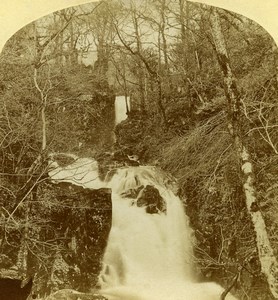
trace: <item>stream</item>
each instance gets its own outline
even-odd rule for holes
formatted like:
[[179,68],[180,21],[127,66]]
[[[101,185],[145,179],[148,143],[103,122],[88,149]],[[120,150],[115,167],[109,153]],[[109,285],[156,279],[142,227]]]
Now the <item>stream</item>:
[[[224,289],[214,283],[196,283],[192,268],[193,256],[192,231],[188,223],[188,219],[184,211],[181,200],[175,195],[167,185],[167,179],[157,168],[145,166],[118,169],[108,185],[112,190],[112,200],[113,208],[112,227],[103,261],[103,269],[99,277],[101,288],[101,293],[110,300],[219,300]],[[138,202],[143,191],[147,186],[151,186],[158,191],[165,204],[166,209],[162,211],[156,210],[148,213],[148,197],[145,197],[145,206],[138,207]],[[235,299],[231,294],[224,299],[230,300]],[[136,189],[141,191],[136,196]]]

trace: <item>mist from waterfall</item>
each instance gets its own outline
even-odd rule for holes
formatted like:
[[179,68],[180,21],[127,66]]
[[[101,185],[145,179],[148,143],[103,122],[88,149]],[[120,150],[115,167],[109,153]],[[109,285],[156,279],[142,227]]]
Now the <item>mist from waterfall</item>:
[[[157,168],[140,166],[118,169],[108,185],[112,190],[113,215],[112,220],[112,227],[103,261],[103,269],[99,277],[102,294],[110,300],[210,300],[219,300],[223,289],[215,283],[196,283],[192,269],[193,256],[192,245],[192,233],[180,199],[172,192],[167,183],[167,179]],[[151,214],[146,212],[146,207],[138,207],[135,199],[126,196],[129,191],[135,191],[139,186],[154,186],[159,192],[166,204],[166,213],[160,212]],[[236,299],[232,296],[227,295],[226,300]]]

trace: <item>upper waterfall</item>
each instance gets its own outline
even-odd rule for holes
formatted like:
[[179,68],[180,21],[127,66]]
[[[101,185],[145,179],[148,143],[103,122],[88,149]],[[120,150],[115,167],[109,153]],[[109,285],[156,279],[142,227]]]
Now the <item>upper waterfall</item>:
[[115,103],[115,125],[119,124],[119,123],[127,118],[127,112],[130,108],[130,97],[120,96],[116,96]]

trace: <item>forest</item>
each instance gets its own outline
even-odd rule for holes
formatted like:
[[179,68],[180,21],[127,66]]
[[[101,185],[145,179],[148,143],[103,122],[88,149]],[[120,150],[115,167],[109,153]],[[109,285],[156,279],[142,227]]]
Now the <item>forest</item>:
[[[51,159],[63,166],[71,164],[77,158],[94,158],[98,163],[100,177],[105,178],[107,171],[119,167],[133,165],[156,166],[174,178],[194,235],[194,267],[197,279],[202,282],[214,281],[233,293],[239,299],[265,300],[278,299],[278,130],[278,49],[272,37],[257,23],[233,12],[183,0],[103,0],[54,12],[24,27],[8,40],[0,56],[0,259],[0,277],[16,273],[17,278],[34,277],[33,291],[40,299],[60,289],[72,288],[82,292],[97,291],[102,258],[111,225],[111,194],[107,189],[91,190],[51,184],[48,174]],[[126,107],[126,119],[115,126],[115,98],[124,95]]]

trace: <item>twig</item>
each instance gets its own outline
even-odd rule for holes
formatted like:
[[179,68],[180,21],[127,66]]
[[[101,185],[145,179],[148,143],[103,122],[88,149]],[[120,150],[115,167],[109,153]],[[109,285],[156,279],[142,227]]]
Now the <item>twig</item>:
[[221,295],[220,300],[225,300],[225,299],[227,295],[230,291],[236,284],[240,274],[242,270],[242,268],[241,266],[238,273],[237,273],[232,281],[232,282],[225,290]]

